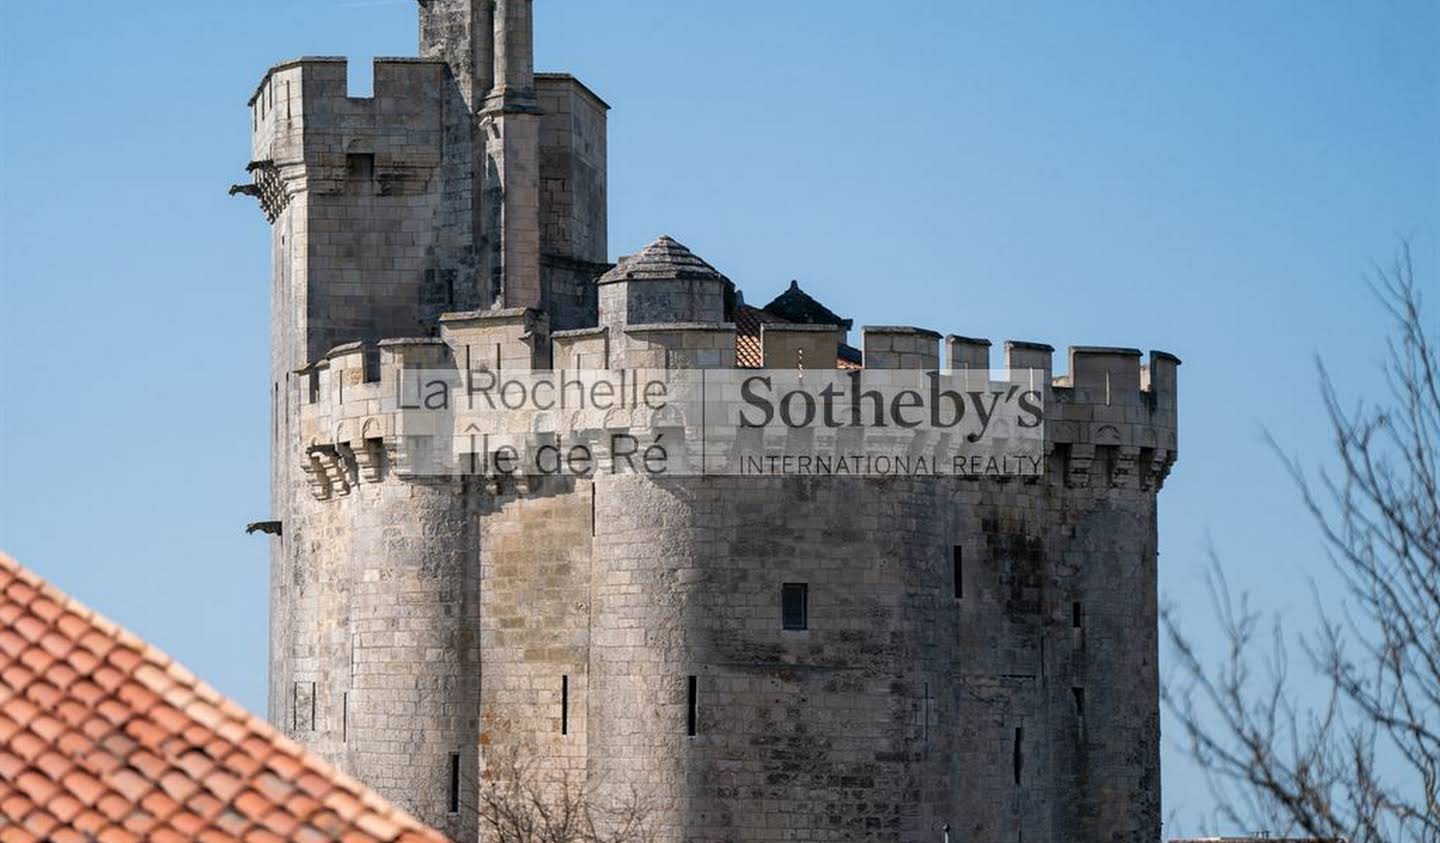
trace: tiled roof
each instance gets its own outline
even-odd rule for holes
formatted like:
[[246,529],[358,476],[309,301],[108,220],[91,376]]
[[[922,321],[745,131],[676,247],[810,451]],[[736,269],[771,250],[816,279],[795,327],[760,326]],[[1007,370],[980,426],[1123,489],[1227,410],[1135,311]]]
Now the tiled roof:
[[711,280],[729,283],[729,279],[686,247],[668,236],[663,236],[634,255],[622,257],[614,268],[601,277],[597,283],[602,284],[636,280]]
[[783,324],[787,321],[764,310],[741,304],[737,306],[735,313],[737,362],[738,368],[763,368],[762,324]]
[[203,683],[168,657],[71,599],[6,557],[0,554],[0,843],[105,843],[243,841],[250,843],[441,843],[446,839],[315,757]]
[[[785,319],[767,310],[740,304],[735,310],[737,366],[741,368],[764,368],[764,361],[761,326],[765,324],[792,324]],[[843,370],[861,370],[859,351],[849,346],[841,344],[836,368]]]

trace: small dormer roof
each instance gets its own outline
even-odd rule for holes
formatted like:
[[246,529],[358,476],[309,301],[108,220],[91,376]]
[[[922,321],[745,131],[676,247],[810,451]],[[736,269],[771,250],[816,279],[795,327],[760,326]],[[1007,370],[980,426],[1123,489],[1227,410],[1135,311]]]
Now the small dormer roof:
[[763,308],[789,322],[797,324],[838,325],[848,330],[853,327],[853,320],[840,317],[801,289],[797,281],[792,280],[788,289]]
[[668,236],[662,236],[636,254],[621,258],[616,266],[599,279],[599,285],[631,281],[670,280],[685,280],[716,281],[728,284],[732,283],[728,278],[677,241]]

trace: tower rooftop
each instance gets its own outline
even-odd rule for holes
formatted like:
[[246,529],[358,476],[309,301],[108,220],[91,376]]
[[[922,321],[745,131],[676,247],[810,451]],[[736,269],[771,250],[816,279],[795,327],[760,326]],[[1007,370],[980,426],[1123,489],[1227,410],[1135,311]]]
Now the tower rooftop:
[[792,280],[788,289],[765,306],[764,310],[776,315],[789,322],[799,324],[839,325],[848,330],[853,326],[853,320],[841,317],[812,297],[800,287],[798,281]]
[[598,283],[605,284],[627,281],[668,280],[685,280],[720,281],[731,284],[729,279],[682,244],[667,235],[661,237],[634,255],[621,258],[615,267],[600,278]]

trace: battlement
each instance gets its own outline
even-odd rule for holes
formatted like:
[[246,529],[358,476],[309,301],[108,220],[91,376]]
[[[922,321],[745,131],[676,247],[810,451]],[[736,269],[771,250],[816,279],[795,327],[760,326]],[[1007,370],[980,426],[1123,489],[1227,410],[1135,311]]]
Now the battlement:
[[761,324],[761,344],[763,359],[767,367],[785,369],[834,369],[838,367],[840,348],[845,332],[842,325],[816,325],[785,323]]
[[[277,64],[266,73],[249,102],[252,113],[252,164],[277,169],[303,167],[305,172],[286,175],[306,178],[310,189],[320,192],[339,192],[349,171],[360,165],[372,170],[382,193],[392,191],[418,171],[427,172],[440,163],[444,113],[443,104],[446,63],[435,59],[379,58],[374,61],[374,93],[362,98],[348,96],[348,60],[334,57],[306,57]],[[369,157],[362,164],[350,156]]]
[[[524,373],[535,371],[737,369],[735,325],[719,322],[646,324],[549,332],[548,321],[540,311],[518,308],[449,314],[441,318],[441,338],[385,340],[371,347],[357,342],[340,346],[300,373],[310,376],[301,418],[309,471],[318,495],[344,494],[352,483],[375,477],[404,436],[449,435],[450,431],[404,428],[416,421],[402,412],[400,383],[405,370]],[[1177,380],[1178,358],[1166,352],[1151,352],[1147,363],[1139,349],[1085,346],[1068,349],[1069,372],[1053,376],[1053,346],[1031,342],[1005,342],[1003,365],[1011,384],[1029,382],[1044,395],[1045,448],[1069,487],[1091,486],[1092,471],[1112,487],[1159,488],[1178,455]],[[864,371],[941,370],[941,334],[909,326],[868,326],[864,328]],[[772,368],[835,369],[842,326],[777,324],[763,326],[763,340]],[[992,389],[990,340],[951,335],[945,338],[949,372],[974,372],[978,390]]]

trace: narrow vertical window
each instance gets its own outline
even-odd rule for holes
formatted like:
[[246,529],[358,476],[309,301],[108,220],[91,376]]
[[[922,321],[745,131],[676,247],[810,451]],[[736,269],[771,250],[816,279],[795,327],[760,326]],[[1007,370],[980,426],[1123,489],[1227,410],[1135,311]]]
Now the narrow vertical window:
[[963,548],[957,545],[952,548],[952,561],[953,593],[954,599],[964,599],[963,573]]
[[1075,687],[1071,689],[1074,697],[1075,708],[1077,716],[1081,718],[1085,717],[1085,689],[1081,687]]
[[449,759],[449,782],[448,809],[449,813],[454,814],[459,812],[460,787],[460,754],[452,753]]
[[693,675],[688,677],[687,735],[693,737],[698,734],[698,677]]
[[569,735],[569,720],[568,716],[569,704],[569,679],[568,675],[562,676],[561,700],[561,735]]
[[1072,627],[1075,629],[1082,629],[1084,625],[1084,615],[1083,604],[1080,602],[1074,602],[1072,605]]
[[1024,732],[1023,728],[1016,727],[1014,735],[1013,758],[1013,773],[1014,783],[1017,787],[1021,784],[1023,768],[1023,742]]
[[808,584],[800,583],[787,583],[782,586],[782,626],[785,631],[802,631],[808,629]]
[[924,686],[924,694],[923,699],[924,703],[922,731],[924,743],[928,746],[929,736],[929,729],[931,713],[931,703],[933,698],[931,696],[928,681]]

